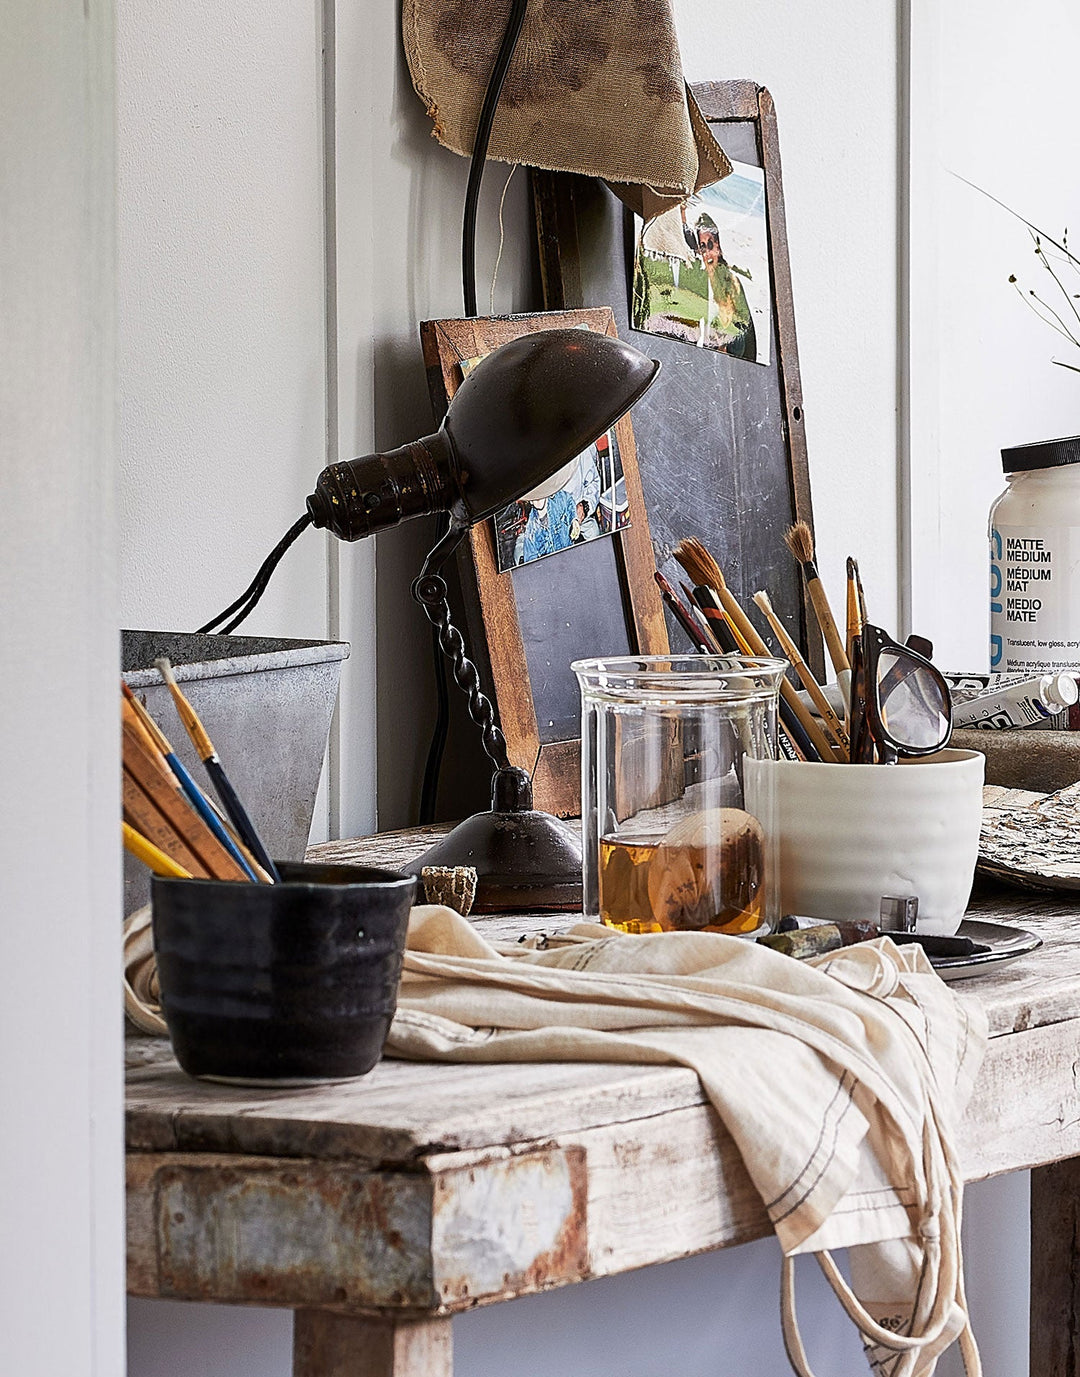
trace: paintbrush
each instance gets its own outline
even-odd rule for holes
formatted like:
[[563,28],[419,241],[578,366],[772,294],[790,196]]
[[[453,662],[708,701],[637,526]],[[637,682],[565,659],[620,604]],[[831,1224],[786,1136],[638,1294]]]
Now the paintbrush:
[[846,621],[845,652],[850,663],[852,656],[854,639],[860,635],[861,626],[856,578],[857,565],[854,559],[849,556],[846,561]]
[[[732,625],[715,592],[707,585],[699,585],[693,591],[694,602],[704,617],[723,653],[753,657],[754,653]],[[779,705],[780,725],[778,745],[786,759],[793,760],[816,760],[818,754],[787,704],[781,700]]]
[[248,814],[228,777],[212,743],[196,712],[179,687],[169,659],[160,656],[154,662],[169,689],[181,720],[225,810],[241,839],[274,882],[280,882],[280,875],[265,848]]
[[753,600],[765,616],[776,637],[781,648],[795,669],[805,689],[817,708],[827,733],[832,737],[834,744],[846,753],[848,748],[847,733],[826,697],[796,644],[773,609],[770,598],[766,592],[760,591],[753,595]]
[[713,648],[706,640],[704,634],[693,619],[689,611],[678,597],[670,583],[660,571],[656,569],[654,576],[665,604],[697,652],[702,653],[711,653]]
[[128,701],[122,697],[122,755],[124,788],[123,797],[125,818],[139,831],[195,877],[243,881],[249,877],[229,849],[222,845],[192,806],[176,777]]
[[[712,589],[720,601],[734,632],[748,654],[769,657],[771,652],[728,587],[718,564],[703,544],[694,538],[686,538],[678,543],[674,552],[676,558],[695,583]],[[808,758],[831,762],[837,760],[833,748],[827,737],[798,696],[793,686],[785,677],[780,682],[782,720],[789,731],[793,718],[814,749]]]
[[846,703],[850,704],[851,665],[842,642],[814,561],[814,542],[812,530],[805,521],[799,521],[785,532],[784,542],[802,570],[807,590],[836,674],[837,682]]
[[738,654],[743,652],[718,599],[711,589],[702,584],[693,589],[690,595],[694,603],[709,626],[713,636],[723,653]]
[[151,715],[122,679],[121,686],[124,697],[149,741],[161,754],[178,781],[189,802],[217,839],[240,866],[250,880],[256,881],[260,878],[173,750],[170,743]]
[[686,600],[686,605],[691,615],[711,649],[713,653],[722,654],[727,653],[710,623],[690,586],[681,580],[680,587]]
[[865,598],[858,562],[852,559],[854,571],[860,630],[865,626],[868,620]]

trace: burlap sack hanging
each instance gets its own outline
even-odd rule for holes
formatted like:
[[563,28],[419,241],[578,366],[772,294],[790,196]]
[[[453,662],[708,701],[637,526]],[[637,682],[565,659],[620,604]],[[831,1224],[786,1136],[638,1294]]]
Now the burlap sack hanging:
[[[600,177],[636,212],[650,218],[731,172],[731,166],[696,105],[685,82],[669,0],[530,0],[523,28],[508,74],[493,126],[488,156],[497,160]],[[511,0],[403,0],[403,38],[414,87],[425,103],[439,141],[454,152],[470,157],[483,95],[510,11]]]

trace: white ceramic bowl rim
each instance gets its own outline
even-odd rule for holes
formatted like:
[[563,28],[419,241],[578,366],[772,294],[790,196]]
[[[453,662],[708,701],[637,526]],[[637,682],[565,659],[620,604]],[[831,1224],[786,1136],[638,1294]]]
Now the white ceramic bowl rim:
[[[957,769],[983,756],[983,752],[966,748],[945,747],[931,755],[922,757],[901,757],[897,764],[907,767],[929,767]],[[895,770],[897,765],[867,764],[854,765],[846,763],[791,761],[781,759],[775,763],[784,769],[851,770],[882,772]]]

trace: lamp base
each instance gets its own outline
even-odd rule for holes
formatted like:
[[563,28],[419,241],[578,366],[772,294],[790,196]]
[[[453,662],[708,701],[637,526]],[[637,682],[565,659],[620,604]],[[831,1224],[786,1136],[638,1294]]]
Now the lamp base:
[[492,810],[468,817],[412,865],[411,870],[419,876],[424,866],[472,866],[477,872],[477,889],[473,912],[487,913],[539,910],[580,911],[582,903],[582,855],[580,843],[573,830],[554,816],[532,808],[532,787],[526,772],[511,766],[497,770],[492,781]]

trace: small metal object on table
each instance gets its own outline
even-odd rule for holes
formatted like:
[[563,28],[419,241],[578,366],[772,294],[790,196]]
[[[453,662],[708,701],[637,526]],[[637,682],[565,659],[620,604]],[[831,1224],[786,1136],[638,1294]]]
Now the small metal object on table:
[[[689,1069],[601,1064],[448,1065],[385,1060],[360,1081],[299,1091],[233,1090],[192,1081],[178,1071],[165,1043],[142,1043],[128,1083],[128,1284],[131,1294],[295,1309],[294,1377],[451,1377],[451,1316],[468,1308],[751,1240],[768,1232],[768,1221],[738,1156]],[[961,1133],[961,1154],[968,1181],[1032,1166],[1032,1373],[1041,1377],[1080,1377],[1074,1342],[1080,1331],[1080,1272],[1072,1243],[1080,1222],[1080,1131],[1075,1067],[1080,1064],[1080,898],[985,889],[973,902],[968,916],[1030,929],[1044,939],[1041,949],[967,982],[965,991],[983,999],[992,1039]],[[314,848],[311,857],[395,868],[412,863],[441,832],[428,828]],[[508,913],[475,920],[485,935],[507,939],[565,928],[573,916]]]

